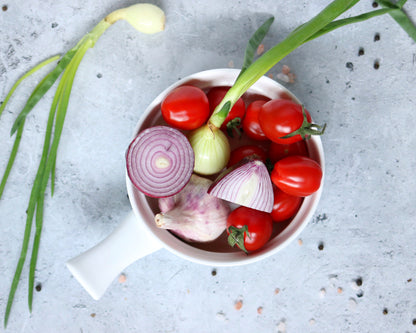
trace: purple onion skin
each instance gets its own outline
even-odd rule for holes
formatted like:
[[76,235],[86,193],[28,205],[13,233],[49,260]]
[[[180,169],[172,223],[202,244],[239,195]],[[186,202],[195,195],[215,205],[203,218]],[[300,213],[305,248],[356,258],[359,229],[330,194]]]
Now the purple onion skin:
[[172,196],[158,199],[158,205],[161,213],[165,213],[171,210],[175,207],[175,195]]
[[146,195],[155,198],[168,197],[177,193],[185,187],[189,180],[193,172],[195,157],[191,146],[185,135],[176,129],[166,126],[161,125],[148,128],[140,132],[130,144],[126,154],[126,167],[128,175],[133,185],[140,191]]
[[[189,182],[182,191],[171,197],[159,199],[159,207],[162,208],[162,212],[155,216],[155,221],[157,226],[164,229],[168,229],[181,238],[190,242],[207,242],[212,241],[219,237],[226,229],[227,218],[230,212],[230,208],[228,204],[222,200],[206,193],[212,181],[193,174]],[[171,208],[164,212],[165,208]]]

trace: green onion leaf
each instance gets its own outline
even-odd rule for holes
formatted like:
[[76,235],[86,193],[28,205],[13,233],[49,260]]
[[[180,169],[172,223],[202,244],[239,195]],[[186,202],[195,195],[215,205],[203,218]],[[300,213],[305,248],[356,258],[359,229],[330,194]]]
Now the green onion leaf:
[[[8,162],[0,184],[0,199],[4,191],[5,186],[15,160],[20,143],[24,127],[24,119],[23,121],[18,127],[18,128],[14,144],[12,148]],[[26,73],[20,78],[16,82],[12,87],[6,96],[5,99],[0,107],[0,116],[5,108],[7,103],[13,94],[16,89],[24,79],[28,77],[43,67],[52,62],[58,60],[60,56],[58,55],[45,60],[30,70]],[[35,91],[36,91],[43,81],[36,86]]]
[[395,6],[401,10],[397,10],[389,12],[390,15],[415,42],[416,40],[416,28],[414,24],[406,14],[401,7],[405,4],[406,0],[398,1],[395,5],[390,2],[391,1],[385,0],[376,0],[381,6],[391,8],[391,6]]
[[11,131],[11,135],[13,135],[17,129],[19,125],[28,114],[38,102],[42,98],[55,82],[69,63],[72,58],[75,54],[79,46],[77,45],[63,56],[58,64],[54,69],[54,70],[47,75],[33,92],[27,101],[24,107],[15,121],[12,127]]
[[386,9],[381,9],[366,13],[352,17],[347,18],[333,21],[305,41],[306,42],[310,41],[323,35],[329,32],[349,24],[358,23],[369,19],[378,16],[395,11],[401,11],[396,8],[384,8]]
[[[36,203],[35,204],[36,196],[34,193],[32,201],[32,195],[29,203],[29,207],[36,206],[36,229],[35,236],[32,248],[32,255],[30,264],[29,283],[28,302],[30,312],[32,309],[34,280],[34,273],[36,266],[37,257],[40,238],[40,233],[42,228],[43,208],[44,196],[39,195]],[[41,158],[35,180],[35,182],[38,186],[40,179],[44,176],[44,166],[47,160],[52,135],[52,131],[58,103],[62,97],[63,87],[65,84],[64,79],[66,76],[65,73],[57,88],[50,110],[47,123],[44,140],[44,144]],[[39,187],[37,186],[35,191],[39,191]]]
[[[10,290],[6,307],[6,311],[4,321],[4,327],[6,327],[15,295],[26,258],[30,239],[33,218],[35,210],[40,210],[39,215],[43,210],[43,198],[50,174],[55,163],[56,156],[70,95],[75,74],[81,60],[87,50],[93,45],[90,39],[85,39],[84,42],[77,47],[77,51],[72,55],[66,69],[64,67],[61,71],[65,70],[56,92],[48,120],[48,125],[46,133],[43,152],[39,166],[32,189],[29,201],[23,241],[19,260],[15,272]],[[34,274],[38,251],[40,234],[42,223],[42,216],[38,215],[37,228],[37,232],[33,246],[31,264],[29,275],[30,282],[28,299],[29,303],[29,309],[32,309],[33,292]],[[52,133],[52,125],[54,116],[56,111],[56,115],[54,135],[50,150],[49,151],[50,140]],[[37,207],[38,202],[41,206]],[[24,121],[25,117],[21,119]]]
[[[14,144],[0,185],[0,199],[3,192],[8,178],[14,162],[20,143],[24,127],[24,118],[23,121],[18,127],[18,129]],[[31,74],[53,61],[57,60],[60,56],[55,56],[48,59],[43,62],[32,69],[24,75],[15,83],[10,91],[6,97],[0,109],[0,115],[3,110],[7,102],[13,93],[14,91],[24,78],[28,77]],[[36,94],[38,90],[43,84],[45,80],[51,73],[47,74],[42,80],[35,88],[31,95],[31,97]]]
[[397,8],[401,9],[403,5],[408,1],[406,0],[401,0],[396,3],[392,3],[391,1],[387,0],[377,0],[375,1],[384,7],[389,8]]
[[56,55],[42,62],[31,69],[16,81],[6,96],[3,102],[0,106],[0,117],[6,105],[12,95],[16,89],[24,79],[28,77],[43,67],[52,62],[58,60],[60,56]]
[[33,296],[34,286],[35,274],[34,274],[36,267],[39,248],[40,240],[41,233],[43,224],[43,215],[44,197],[40,195],[36,207],[36,213],[35,234],[32,248],[32,252],[30,264],[29,282],[28,287],[28,301],[29,311],[32,312]]
[[54,135],[48,157],[47,161],[42,165],[44,169],[41,175],[41,181],[38,194],[36,222],[36,230],[31,259],[29,277],[29,309],[32,308],[34,277],[37,259],[39,244],[43,221],[43,203],[46,189],[48,182],[49,176],[55,165],[57,152],[68,106],[71,92],[75,75],[79,65],[86,51],[91,47],[92,43],[88,40],[80,47],[80,48],[68,66],[60,83],[63,84],[63,89],[58,102],[56,114]]
[[0,184],[0,198],[1,198],[8,178],[14,162],[20,143],[24,127],[24,119],[23,121],[19,126],[15,139],[15,140],[5,171]]
[[306,23],[297,28],[282,41],[265,53],[253,63],[241,74],[216,108],[213,114],[209,120],[215,127],[220,127],[222,123],[218,118],[214,117],[217,111],[221,109],[226,102],[231,102],[231,108],[242,95],[259,79],[281,60],[308,40],[312,36],[318,32],[347,10],[357,3],[360,0],[335,0],[328,5],[317,15]]
[[231,102],[231,109],[236,102],[256,81],[281,60],[293,51],[303,44],[328,32],[348,24],[360,22],[370,18],[389,13],[416,42],[416,28],[401,8],[407,0],[401,0],[394,4],[387,0],[378,0],[376,1],[386,8],[352,17],[333,21],[339,16],[355,5],[360,0],[334,0],[317,15],[313,18],[295,29],[281,42],[264,54],[241,73],[234,84],[229,90],[217,107],[209,121],[215,126],[219,127],[223,123],[215,116],[216,110],[220,110],[226,102]]
[[233,96],[232,101],[236,100],[253,84],[270,69],[282,59],[296,49],[311,37],[360,0],[336,0],[331,3],[312,19],[298,28],[295,33],[290,34],[281,42],[265,53],[246,70],[232,88],[228,92],[229,95]]
[[247,45],[243,62],[243,65],[239,75],[240,75],[252,64],[254,57],[255,53],[257,50],[260,44],[261,43],[268,32],[272,23],[273,23],[275,17],[271,17],[267,20],[260,26],[249,40]]

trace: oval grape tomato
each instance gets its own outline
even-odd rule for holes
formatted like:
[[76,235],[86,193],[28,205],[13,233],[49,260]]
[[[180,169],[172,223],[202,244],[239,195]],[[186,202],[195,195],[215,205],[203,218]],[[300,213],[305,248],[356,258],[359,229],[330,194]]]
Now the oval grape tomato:
[[287,193],[296,196],[304,197],[310,195],[315,192],[320,188],[323,173],[319,164],[315,161],[307,157],[295,155],[287,157],[280,160],[275,164],[271,175],[271,180],[278,188]]
[[[284,99],[274,99],[263,105],[259,115],[259,123],[264,133],[268,139],[277,143],[290,144],[299,141],[303,139],[301,135],[297,134],[291,137],[283,138],[284,136],[288,135],[301,128],[304,122],[304,116],[302,106],[292,101]],[[310,124],[311,120],[309,112],[304,108],[307,120]]]
[[269,149],[268,157],[272,163],[276,163],[279,160],[286,157],[296,155],[304,156],[308,157],[308,152],[305,141],[301,140],[291,144],[282,144],[271,142]]
[[209,102],[205,93],[199,87],[185,85],[176,88],[169,93],[163,101],[161,105],[161,109],[163,118],[169,125],[175,128],[185,130],[191,130],[196,129],[203,125],[207,121],[210,114],[209,107]]
[[274,202],[273,209],[271,213],[271,216],[274,222],[282,222],[287,220],[293,217],[297,212],[302,202],[302,197],[294,196],[286,193],[274,186]]

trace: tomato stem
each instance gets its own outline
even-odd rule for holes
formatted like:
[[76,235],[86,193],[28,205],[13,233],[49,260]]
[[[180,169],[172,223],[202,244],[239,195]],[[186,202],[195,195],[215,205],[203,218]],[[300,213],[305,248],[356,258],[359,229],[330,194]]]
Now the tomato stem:
[[230,138],[234,137],[234,130],[236,131],[238,138],[241,138],[242,134],[240,127],[242,122],[240,117],[236,117],[228,122],[226,125],[227,134],[228,134]]
[[312,123],[308,121],[304,106],[302,105],[303,122],[300,128],[282,137],[279,138],[282,139],[286,139],[292,137],[296,135],[301,135],[302,139],[306,139],[310,138],[311,135],[323,135],[325,131],[326,127],[326,122],[324,125],[320,125]]
[[246,253],[248,253],[248,252],[245,247],[244,243],[245,233],[250,239],[250,234],[248,230],[248,226],[244,224],[244,226],[240,228],[233,226],[228,227],[229,236],[228,237],[228,242],[231,247],[233,247],[236,245],[242,250]]

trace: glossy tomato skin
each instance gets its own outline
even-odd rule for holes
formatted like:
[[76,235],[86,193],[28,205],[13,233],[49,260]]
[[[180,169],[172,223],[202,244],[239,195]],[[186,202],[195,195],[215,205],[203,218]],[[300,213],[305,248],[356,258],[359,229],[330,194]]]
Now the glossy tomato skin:
[[[209,101],[210,113],[212,113],[216,107],[222,100],[230,88],[228,87],[214,87],[208,91],[207,96]],[[245,104],[242,98],[239,98],[229,112],[221,127],[222,130],[226,130],[228,122],[233,119],[237,117],[242,121],[245,115]]]
[[258,146],[252,145],[245,145],[237,148],[232,151],[231,150],[230,159],[228,164],[228,168],[229,167],[236,164],[242,160],[243,159],[248,157],[252,157],[256,159],[258,159],[265,163],[266,162],[267,154],[264,149]]
[[[259,115],[259,121],[261,128],[268,139],[274,142],[284,144],[290,144],[302,140],[302,137],[298,134],[288,138],[283,139],[281,138],[301,128],[304,118],[302,106],[290,100],[282,99],[274,99],[263,105]],[[309,122],[311,122],[311,118],[309,113],[305,108],[306,117]]]
[[237,228],[243,228],[246,224],[250,237],[245,232],[244,239],[244,245],[247,251],[254,251],[264,246],[271,237],[273,226],[273,222],[270,214],[265,212],[260,211],[246,207],[240,206],[230,213],[227,219],[227,232],[229,232],[229,227],[233,226]]
[[310,158],[303,156],[299,156],[290,156],[282,159],[275,163],[271,176],[271,180],[278,188],[287,193],[294,196],[306,197],[317,191],[320,187],[323,174],[320,165],[315,161]]
[[281,222],[286,221],[291,218],[296,214],[300,207],[302,202],[302,197],[294,196],[286,193],[274,186],[274,200],[273,209],[271,213],[272,220],[275,222]]
[[169,93],[163,101],[161,105],[161,109],[163,118],[169,125],[175,128],[185,130],[191,130],[196,129],[203,125],[209,119],[209,101],[204,91],[197,87],[193,86],[185,85],[176,88]]
[[261,128],[258,117],[262,107],[267,101],[263,100],[258,100],[249,104],[247,108],[245,116],[242,125],[244,133],[250,138],[254,140],[268,140],[268,139]]
[[308,157],[308,152],[305,140],[301,140],[291,144],[282,144],[271,142],[269,149],[268,156],[271,162],[275,163],[279,160],[289,156],[297,155],[304,156]]

